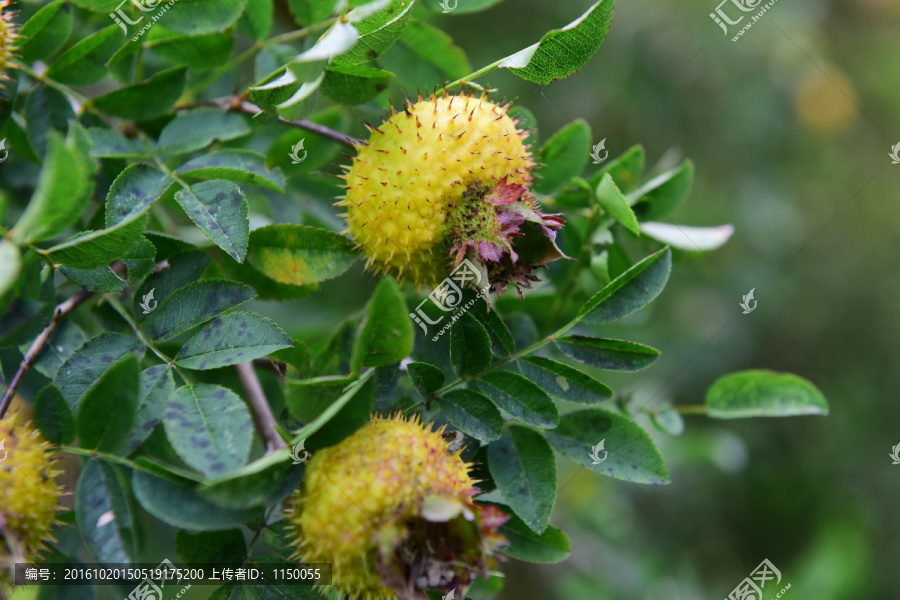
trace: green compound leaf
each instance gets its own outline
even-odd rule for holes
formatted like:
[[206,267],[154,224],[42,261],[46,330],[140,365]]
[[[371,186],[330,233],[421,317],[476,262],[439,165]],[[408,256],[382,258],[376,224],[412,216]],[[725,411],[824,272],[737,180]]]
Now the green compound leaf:
[[15,285],[21,270],[21,255],[18,247],[5,238],[0,241],[0,298],[11,288]]
[[582,404],[594,404],[609,400],[614,393],[610,388],[583,372],[569,365],[546,358],[533,356],[520,359],[519,368],[525,376],[551,395],[558,398]]
[[85,464],[78,478],[75,494],[75,515],[77,524],[92,554],[98,562],[130,564],[137,557],[137,521],[128,479],[119,466],[89,459]]
[[569,336],[558,339],[555,343],[563,353],[587,365],[607,370],[624,371],[639,371],[652,365],[657,359],[660,353],[658,350],[644,345],[628,341],[580,336]]
[[278,224],[255,229],[251,234],[247,260],[249,264],[270,278],[278,282],[297,286],[319,282],[339,276],[347,270],[358,258],[351,241],[331,231],[302,225]]
[[222,180],[212,180],[194,184],[187,190],[183,189],[176,192],[175,198],[191,219],[209,239],[241,264],[246,256],[249,237],[249,205],[240,188],[233,182]]
[[351,363],[351,369],[355,371],[362,367],[384,367],[399,362],[411,354],[414,342],[413,324],[409,317],[409,313],[405,300],[393,278],[385,276],[378,284],[368,305],[365,321],[360,332],[355,341]]
[[159,305],[145,320],[145,327],[149,327],[153,338],[159,341],[169,340],[256,296],[251,287],[239,283],[221,280],[208,279],[189,284],[176,290],[166,297],[159,295]]
[[48,146],[40,176],[28,205],[9,235],[13,242],[37,242],[49,239],[61,233],[74,224],[85,210],[90,199],[91,181],[87,159],[80,154],[73,144],[64,141],[58,133],[51,131],[48,138]]
[[131,120],[147,120],[161,115],[169,111],[184,91],[186,72],[186,67],[175,67],[160,72],[145,81],[110,92],[93,100],[94,107],[110,115]]
[[629,200],[632,205],[642,203],[637,212],[642,221],[650,221],[663,220],[676,210],[686,198],[692,186],[694,169],[692,161],[686,161],[679,166],[656,177],[628,195]]
[[140,385],[138,397],[138,405],[134,424],[124,445],[124,454],[129,454],[142,444],[161,421],[166,405],[175,388],[172,371],[167,364],[151,366],[140,374]]
[[68,129],[70,120],[75,120],[76,116],[68,99],[62,92],[44,85],[36,85],[27,96],[25,106],[26,129],[31,147],[42,157],[46,152],[49,134],[53,131],[63,132]]
[[571,179],[579,174],[587,163],[591,148],[591,130],[585,121],[578,119],[561,129],[545,142],[538,152],[536,160],[542,166],[536,170],[537,178],[534,189],[541,194],[552,194],[562,189]]
[[117,25],[111,25],[92,34],[76,43],[72,46],[47,69],[47,77],[57,82],[72,86],[87,86],[98,82],[108,74],[107,62],[122,44],[121,31]]
[[477,374],[489,366],[492,362],[491,341],[486,329],[470,313],[462,313],[450,328],[450,361],[454,371],[460,377]]
[[585,323],[597,325],[619,320],[644,307],[656,298],[666,286],[671,269],[672,260],[670,248],[666,247],[640,261],[607,285],[590,299],[580,310],[577,317]]
[[94,127],[87,130],[91,145],[89,155],[94,158],[135,158],[147,156],[148,152],[139,142],[128,138],[113,130],[102,127]]
[[727,375],[715,381],[708,391],[706,397],[707,415],[712,418],[725,419],[756,417],[776,417],[806,415],[828,415],[829,405],[823,394],[814,384],[797,375],[764,370],[746,370]]
[[33,402],[34,420],[36,425],[45,439],[54,444],[70,444],[76,436],[74,416],[70,407],[58,389],[50,384],[41,389]]
[[325,76],[320,86],[321,93],[332,100],[339,103],[352,106],[364,103],[374,98],[388,87],[393,76],[390,72],[361,65],[339,65],[325,70]]
[[271,320],[256,313],[242,312],[232,312],[212,320],[193,336],[181,349],[175,357],[176,363],[181,367],[200,370],[207,370],[249,361],[266,356],[278,350],[291,347],[292,343],[290,337]]
[[247,558],[247,549],[241,529],[231,529],[217,532],[200,532],[192,534],[181,529],[177,532],[175,538],[175,548],[180,558],[187,563],[241,563]]
[[670,481],[668,471],[661,455],[646,431],[622,414],[598,408],[592,408],[567,414],[562,417],[557,428],[541,432],[559,452],[576,463],[596,472],[615,478],[641,484],[664,484]]
[[219,476],[246,464],[253,436],[253,426],[248,409],[240,397],[229,389],[211,384],[197,384],[176,389],[169,400],[162,418],[167,436],[173,448],[186,463],[210,478]]
[[161,27],[153,29],[148,37],[152,40],[144,42],[144,47],[151,48],[154,53],[168,63],[177,66],[187,66],[189,70],[196,72],[206,72],[221,66],[227,61],[231,54],[234,43],[234,38],[232,34],[220,33],[192,36],[182,36],[175,32],[169,31]]
[[144,322],[153,312],[145,313],[140,306],[146,296],[152,291],[157,302],[164,301],[176,290],[198,279],[209,264],[211,259],[207,254],[197,250],[188,250],[171,255],[167,260],[168,265],[159,271],[151,274],[138,289],[134,295],[133,310],[135,318],[138,322]]
[[[420,61],[430,64],[447,80],[455,80],[463,77],[473,70],[465,51],[454,43],[452,38],[441,30],[416,19],[411,19],[400,37],[401,43]],[[457,10],[464,8],[460,5]]]
[[156,264],[155,256],[156,252],[152,243],[144,238],[129,254],[121,259],[124,270],[121,275],[115,272],[108,266],[101,267],[94,269],[76,269],[64,266],[59,269],[69,280],[87,290],[100,293],[121,291],[130,284],[136,283],[148,275],[154,268]]
[[273,0],[248,0],[247,6],[237,25],[238,31],[251,38],[257,40],[262,40],[268,37],[274,23],[274,4]]
[[503,553],[512,558],[528,562],[543,564],[557,563],[566,559],[571,551],[571,543],[565,534],[561,530],[549,525],[542,533],[538,534],[531,530],[521,519],[514,515],[499,530],[506,538],[509,545],[502,549]]
[[250,133],[250,128],[239,114],[231,113],[226,113],[215,107],[201,107],[180,114],[167,124],[160,134],[157,147],[160,152],[173,155],[187,153],[204,148],[216,140],[225,141],[244,136]]
[[592,187],[598,186],[604,175],[609,174],[618,188],[625,192],[632,192],[638,185],[639,179],[644,169],[645,161],[645,151],[639,144],[631,147],[621,155],[604,164],[604,167],[590,178],[589,182]]
[[359,21],[354,20],[352,11],[348,16],[358,32],[359,38],[350,50],[335,57],[331,65],[336,66],[367,63],[387,51],[402,34],[411,16],[415,0],[392,0],[386,8]]
[[206,179],[223,179],[235,182],[253,184],[277,192],[284,192],[285,178],[281,170],[277,168],[270,170],[265,166],[265,156],[251,150],[235,149],[227,149],[202,155],[191,160],[179,167],[175,172],[187,178]]
[[135,418],[139,388],[139,365],[136,357],[130,354],[121,358],[106,371],[85,393],[79,404],[75,415],[78,438],[82,447],[107,452],[116,452],[123,446]]
[[114,260],[127,257],[142,240],[142,233],[147,220],[146,214],[105,229],[81,232],[50,248],[46,252],[54,262],[75,269],[94,269],[107,265]]
[[68,38],[72,24],[71,12],[65,5],[64,0],[58,0],[45,6],[36,12],[21,28],[18,33],[22,40],[16,49],[16,53],[24,62],[28,63],[49,57],[62,47]]
[[138,358],[143,358],[145,347],[139,340],[132,336],[108,332],[92,338],[75,351],[60,367],[53,383],[58,389],[70,407],[75,411],[84,393],[118,360],[128,354],[132,354]]
[[494,481],[509,505],[530,529],[539,534],[546,529],[555,501],[557,490],[557,479],[555,459],[551,447],[539,433],[520,426],[511,426],[506,429],[501,438],[488,446],[488,465]]
[[193,530],[222,530],[241,526],[252,519],[262,517],[262,509],[230,509],[219,506],[204,498],[190,488],[135,469],[132,480],[135,497],[143,508],[158,519],[175,527]]
[[441,411],[455,428],[485,444],[500,438],[504,423],[502,415],[489,398],[480,393],[465,389],[457,389],[444,394],[437,404]]
[[637,219],[628,203],[627,199],[622,193],[616,185],[611,175],[607,173],[602,178],[595,191],[597,202],[604,211],[615,219],[630,231],[636,235],[640,235],[641,231]]
[[329,17],[334,11],[337,0],[288,0],[288,6],[298,23],[305,27],[322,21]]
[[600,0],[578,19],[562,29],[554,30],[544,35],[540,42],[502,60],[498,66],[502,68],[508,68],[511,72],[528,81],[542,85],[546,85],[558,79],[565,78],[581,69],[598,50],[610,28],[614,6],[614,0]]
[[[196,36],[206,34],[220,33],[235,23],[241,15],[247,5],[248,0],[180,0],[169,6],[158,22],[167,29],[178,32],[186,36]],[[152,15],[159,13],[146,13]]]
[[145,164],[141,163],[128,166],[120,173],[111,186],[106,201],[106,226],[111,227],[132,221],[147,211],[154,202],[161,197],[168,187],[173,184],[173,180],[162,172]]
[[533,382],[519,374],[511,371],[494,371],[484,374],[481,378],[485,385],[479,386],[495,403],[501,409],[513,417],[528,424],[543,428],[554,428],[559,421],[559,415],[557,407],[547,393]]
[[442,370],[437,367],[427,363],[419,362],[412,362],[407,365],[407,372],[415,388],[423,400],[428,400],[430,396],[444,385],[445,380],[445,376]]

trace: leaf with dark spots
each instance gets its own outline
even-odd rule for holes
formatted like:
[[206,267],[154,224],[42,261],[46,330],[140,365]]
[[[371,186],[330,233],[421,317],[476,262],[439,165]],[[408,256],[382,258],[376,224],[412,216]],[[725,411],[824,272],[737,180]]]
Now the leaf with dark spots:
[[246,254],[249,237],[249,207],[243,193],[235,183],[222,180],[212,180],[194,184],[188,189],[179,190],[174,196],[191,219],[207,237],[241,264]]
[[254,297],[254,291],[248,286],[228,281],[210,279],[189,284],[175,291],[167,298],[160,297],[158,308],[149,315],[145,321],[145,325],[150,327],[152,337],[160,341],[169,340],[185,332]]
[[[253,427],[247,407],[239,397],[228,389],[210,384],[198,384],[194,386],[184,386],[175,391],[163,418],[163,422],[167,436],[177,454],[189,465],[210,477],[238,468],[246,462],[252,440]],[[175,409],[176,402],[185,408]]]
[[182,367],[201,370],[217,368],[251,360],[265,356],[275,351],[293,346],[292,341],[274,322],[256,313],[234,312],[216,318],[195,335],[184,345],[176,356],[176,363]]
[[71,408],[75,410],[80,399],[88,388],[117,360],[129,353],[142,359],[145,348],[136,338],[116,333],[104,333],[89,340],[71,355],[59,369],[54,383]]

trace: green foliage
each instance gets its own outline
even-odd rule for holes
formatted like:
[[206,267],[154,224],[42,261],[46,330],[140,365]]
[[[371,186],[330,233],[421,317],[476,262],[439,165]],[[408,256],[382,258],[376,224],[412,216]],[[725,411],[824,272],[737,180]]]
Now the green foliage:
[[[55,546],[63,561],[136,562],[151,546],[136,534],[152,530],[153,548],[169,542],[185,562],[261,560],[259,538],[284,557],[293,552],[271,514],[302,485],[306,466],[293,463],[290,445],[316,452],[346,438],[378,413],[418,414],[456,434],[485,489],[501,497],[506,556],[536,563],[560,562],[572,551],[567,535],[550,524],[562,474],[580,468],[633,484],[668,484],[669,470],[651,435],[690,435],[676,405],[632,406],[619,377],[654,365],[661,352],[625,338],[650,318],[678,257],[722,246],[734,230],[730,226],[690,228],[669,221],[689,195],[695,168],[689,160],[645,173],[645,151],[638,145],[597,167],[588,164],[593,141],[589,123],[575,118],[539,145],[537,120],[526,98],[511,110],[537,163],[532,188],[543,209],[567,221],[553,242],[573,257],[534,271],[542,281],[517,300],[514,292],[483,297],[464,289],[457,310],[416,318],[429,290],[360,269],[362,255],[334,201],[344,193],[338,167],[352,164],[339,151],[359,147],[357,114],[369,118],[425,89],[489,88],[498,68],[540,87],[579,71],[600,47],[610,26],[614,2],[601,0],[568,26],[552,30],[532,47],[474,70],[465,49],[431,20],[436,1],[289,0],[284,7],[269,0],[179,0],[154,21],[148,14],[125,34],[106,19],[120,4],[115,0],[58,0],[41,7],[23,6],[21,42],[0,114],[11,157],[0,169],[0,307],[3,381],[12,381],[9,365],[24,367],[13,391],[32,408],[37,426],[49,442],[86,459],[74,469],[76,542]],[[828,403],[813,384],[795,375],[746,370],[715,381],[703,406],[686,409],[716,418],[828,414]],[[307,597],[309,587],[224,587],[212,597]],[[445,18],[491,9],[500,0],[467,0]],[[479,584],[486,599],[497,578]]]

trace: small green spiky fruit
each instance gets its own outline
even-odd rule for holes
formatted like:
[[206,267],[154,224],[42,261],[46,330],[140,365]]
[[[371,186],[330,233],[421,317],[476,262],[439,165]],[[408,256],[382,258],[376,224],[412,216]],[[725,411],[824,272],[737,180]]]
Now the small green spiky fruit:
[[352,598],[416,600],[427,599],[424,589],[463,593],[475,577],[496,565],[492,555],[505,539],[496,531],[508,517],[494,507],[476,505],[472,499],[478,491],[469,475],[470,467],[443,436],[444,427],[434,431],[414,418],[376,418],[336,445],[321,450],[309,460],[301,489],[296,493],[287,515],[296,533],[297,556],[307,563],[333,563],[332,584]]
[[17,427],[15,415],[11,414],[0,420],[0,507],[0,589],[5,584],[10,584],[12,571],[16,562],[34,562],[52,539],[51,531],[57,520],[58,501],[63,489],[55,484],[55,477],[61,473],[52,466],[54,456],[48,452],[50,445],[30,423]]
[[338,204],[346,207],[349,233],[368,257],[367,267],[424,285],[436,284],[467,256],[479,262],[491,276],[494,289],[505,288],[494,275],[504,273],[507,284],[528,282],[521,277],[510,278],[517,258],[512,239],[524,235],[520,229],[526,220],[535,223],[551,240],[563,220],[541,213],[529,191],[534,163],[515,120],[507,113],[507,109],[479,96],[446,96],[409,102],[378,128],[371,127],[370,140],[360,145],[346,176],[346,197]]

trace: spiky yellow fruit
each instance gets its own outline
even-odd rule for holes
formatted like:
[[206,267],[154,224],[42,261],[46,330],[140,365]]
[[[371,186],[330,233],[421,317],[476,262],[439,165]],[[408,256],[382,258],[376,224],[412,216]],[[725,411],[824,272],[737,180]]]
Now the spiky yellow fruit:
[[0,420],[0,506],[0,586],[10,583],[15,562],[34,562],[52,538],[51,531],[55,523],[59,498],[62,494],[62,488],[55,483],[55,477],[61,473],[52,466],[53,456],[48,452],[50,445],[30,423],[17,426],[15,415],[11,414]]
[[[346,197],[339,204],[347,207],[348,231],[368,257],[368,267],[425,285],[439,283],[467,253],[491,271],[491,263],[517,262],[511,238],[520,235],[519,224],[537,218],[544,230],[556,230],[562,220],[545,220],[527,191],[531,183],[534,163],[523,139],[526,135],[507,112],[508,105],[502,107],[480,96],[444,96],[408,103],[378,128],[371,127],[370,140],[360,146],[346,175]],[[498,185],[508,186],[504,199],[495,190]]]
[[424,589],[464,592],[475,576],[494,564],[491,555],[504,540],[496,530],[507,518],[495,508],[476,505],[472,499],[478,490],[469,475],[470,464],[464,462],[443,436],[443,427],[435,432],[417,419],[376,417],[348,438],[315,454],[308,463],[303,484],[287,514],[297,536],[297,554],[304,562],[333,563],[333,585],[353,598],[426,599]]
[[15,51],[16,40],[18,36],[15,24],[11,21],[16,12],[8,10],[9,0],[0,0],[0,80],[4,77],[3,72],[7,67],[10,59]]

